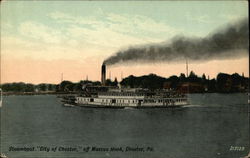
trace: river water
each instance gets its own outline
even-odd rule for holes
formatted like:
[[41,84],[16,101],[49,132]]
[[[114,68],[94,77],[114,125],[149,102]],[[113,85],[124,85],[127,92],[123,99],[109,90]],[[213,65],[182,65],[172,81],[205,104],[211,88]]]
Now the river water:
[[[238,158],[246,156],[249,150],[249,116],[247,98],[247,94],[189,94],[190,106],[179,108],[173,108],[125,109],[116,109],[73,107],[64,107],[56,96],[50,95],[26,96],[5,96],[1,110],[1,152],[11,158],[48,158],[52,157],[63,158],[101,158],[105,157],[118,158],[222,158]],[[112,147],[117,148],[117,151],[110,151]]]

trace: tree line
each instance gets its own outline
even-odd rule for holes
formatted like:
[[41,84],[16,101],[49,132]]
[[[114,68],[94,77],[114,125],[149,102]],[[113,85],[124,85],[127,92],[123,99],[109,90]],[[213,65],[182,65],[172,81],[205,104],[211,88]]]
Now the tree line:
[[[192,70],[188,76],[182,73],[178,76],[174,75],[166,78],[152,74],[141,76],[136,77],[136,76],[131,75],[123,79],[120,83],[120,85],[124,87],[135,88],[145,88],[153,90],[158,89],[171,89],[184,92],[187,91],[192,93],[197,92],[197,93],[204,92],[219,92],[223,93],[238,92],[246,92],[249,87],[249,78],[243,76],[236,73],[232,74],[232,75],[224,73],[219,73],[216,78],[210,79],[204,74],[201,76],[196,75]],[[78,82],[74,83],[70,81],[63,81],[59,84],[53,84],[43,83],[35,85],[33,84],[20,82],[18,83],[9,83],[1,84],[0,86],[4,92],[78,92],[82,90],[82,86],[86,85],[97,86],[101,86],[101,82],[95,81],[82,80]],[[113,81],[109,79],[106,80],[106,86],[111,86],[115,87],[119,84],[116,77]]]
[[201,76],[196,75],[192,70],[189,75],[187,77],[182,73],[178,76],[174,75],[169,77],[170,78],[166,78],[152,74],[137,77],[132,75],[122,80],[121,84],[124,86],[134,88],[139,88],[156,89],[160,89],[164,88],[167,89],[171,89],[184,92],[198,93],[207,92],[217,92],[221,93],[242,92],[247,92],[249,89],[249,78],[245,77],[243,76],[245,75],[240,75],[237,73],[232,74],[232,75],[224,73],[219,73],[216,78],[210,79],[209,78],[209,77],[204,74]]

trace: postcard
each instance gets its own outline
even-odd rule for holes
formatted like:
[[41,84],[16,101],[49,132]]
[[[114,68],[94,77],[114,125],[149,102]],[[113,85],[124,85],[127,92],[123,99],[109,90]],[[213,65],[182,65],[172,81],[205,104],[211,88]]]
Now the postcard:
[[1,133],[1,158],[166,158],[249,158],[249,38],[248,1],[9,1],[1,1],[1,66],[0,95]]

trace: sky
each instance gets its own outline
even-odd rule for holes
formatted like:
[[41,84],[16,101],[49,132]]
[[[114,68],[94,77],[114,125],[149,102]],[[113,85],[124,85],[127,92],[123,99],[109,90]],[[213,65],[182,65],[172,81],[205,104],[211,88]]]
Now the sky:
[[[1,83],[19,82],[34,83],[59,83],[61,80],[61,75],[63,72],[63,79],[75,82],[86,79],[87,75],[89,80],[100,80],[101,76],[100,72],[103,61],[118,51],[132,46],[157,43],[166,42],[177,36],[182,36],[198,38],[202,38],[227,25],[235,23],[237,20],[248,17],[248,5],[247,1],[156,1],[87,1],[3,1],[1,4]],[[152,73],[165,77],[186,72],[186,68],[185,63],[176,63],[163,62],[147,64],[137,63],[117,65],[107,68],[107,78],[111,77],[112,81],[116,76],[119,81],[123,77],[133,75],[137,76]],[[193,70],[196,74],[201,75],[204,73],[211,78],[216,77],[217,73],[222,72],[231,74],[236,72],[249,77],[248,62],[248,56],[238,58],[219,60],[212,60],[200,62],[189,63],[189,71]]]

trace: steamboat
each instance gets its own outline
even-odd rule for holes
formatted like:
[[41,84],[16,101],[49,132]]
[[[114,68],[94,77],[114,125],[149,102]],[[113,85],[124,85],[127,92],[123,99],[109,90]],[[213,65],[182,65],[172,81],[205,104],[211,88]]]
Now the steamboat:
[[82,106],[101,107],[120,108],[131,107],[135,108],[154,107],[173,107],[182,106],[187,104],[187,99],[186,95],[182,94],[175,93],[171,91],[153,91],[142,89],[108,89],[107,91],[103,92],[98,92],[95,94],[91,93],[93,94],[86,93],[75,97],[75,104],[78,105]]
[[146,89],[138,88],[122,88],[121,86],[113,87],[105,86],[106,76],[106,67],[103,63],[101,73],[101,78],[102,86],[98,86],[84,85],[81,94],[74,96],[70,96],[64,97],[63,101],[65,106],[74,105],[78,106],[91,107],[119,108],[124,108],[128,107],[135,108],[158,107],[178,107],[189,104],[188,103],[187,95],[168,90],[156,90],[154,91]]

